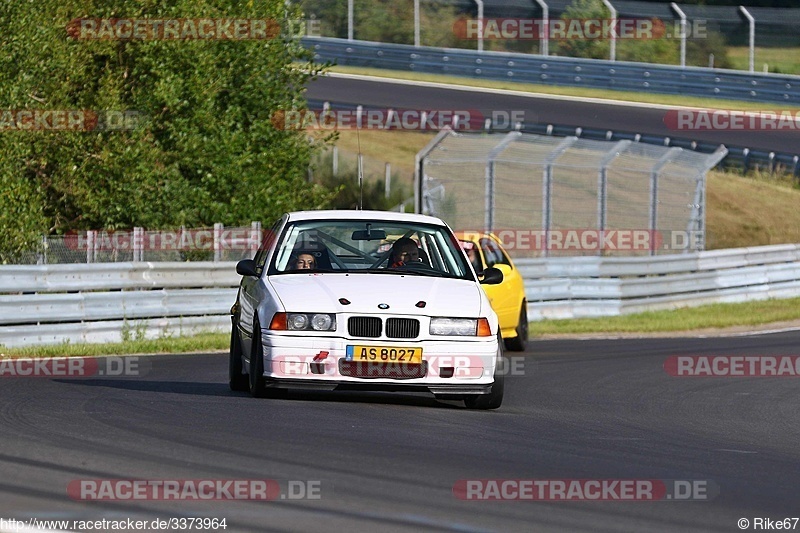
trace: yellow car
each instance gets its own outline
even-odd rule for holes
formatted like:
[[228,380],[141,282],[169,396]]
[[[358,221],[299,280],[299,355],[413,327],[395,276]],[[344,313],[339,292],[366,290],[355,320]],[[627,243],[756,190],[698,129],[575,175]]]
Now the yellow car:
[[498,316],[502,336],[505,341],[506,349],[513,351],[523,351],[528,337],[527,305],[523,278],[504,249],[500,240],[493,233],[457,232],[456,235],[470,260],[476,272],[480,274],[485,268],[494,267],[500,269],[504,276],[502,283],[495,285],[481,285],[488,297],[494,310]]

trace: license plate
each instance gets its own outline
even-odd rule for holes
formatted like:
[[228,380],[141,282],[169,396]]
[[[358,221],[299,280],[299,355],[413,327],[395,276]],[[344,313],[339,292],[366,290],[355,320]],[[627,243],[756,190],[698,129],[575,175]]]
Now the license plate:
[[397,363],[404,364],[420,364],[422,361],[422,347],[397,347],[354,345],[348,345],[346,349],[346,361],[365,362]]

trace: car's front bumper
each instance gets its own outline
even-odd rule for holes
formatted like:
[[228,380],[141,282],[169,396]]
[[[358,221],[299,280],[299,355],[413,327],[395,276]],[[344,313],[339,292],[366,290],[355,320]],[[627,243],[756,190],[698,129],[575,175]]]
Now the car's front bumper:
[[[397,391],[427,390],[436,394],[486,394],[490,392],[498,357],[497,337],[463,340],[432,340],[391,342],[383,340],[368,341],[334,337],[310,337],[265,332],[262,336],[265,384],[270,387],[326,390],[339,389],[359,389]],[[365,345],[388,347],[422,347],[422,365],[408,365],[390,362],[370,363],[347,361],[347,345]]]

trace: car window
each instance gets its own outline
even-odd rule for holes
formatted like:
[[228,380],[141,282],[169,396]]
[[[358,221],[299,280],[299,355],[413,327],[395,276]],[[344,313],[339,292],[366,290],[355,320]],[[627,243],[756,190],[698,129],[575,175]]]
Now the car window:
[[492,267],[498,264],[510,265],[510,262],[508,258],[496,243],[492,240],[488,238],[482,238],[480,241],[480,245],[486,261],[487,267]]
[[259,275],[262,273],[266,261],[269,254],[268,253],[271,248],[280,229],[283,220],[282,218],[277,220],[264,236],[260,247],[254,258],[256,265],[256,270]]
[[465,251],[473,267],[476,272],[481,272],[484,270],[483,261],[481,257],[480,249],[477,244],[472,241],[468,240],[463,240],[459,242]]
[[[274,247],[275,251],[268,274],[301,273],[305,270],[313,270],[319,272],[334,272],[406,273],[419,275],[473,279],[457,241],[446,226],[382,220],[327,220],[298,221],[287,223]],[[413,259],[405,261],[390,260],[395,243],[399,242],[414,249]]]

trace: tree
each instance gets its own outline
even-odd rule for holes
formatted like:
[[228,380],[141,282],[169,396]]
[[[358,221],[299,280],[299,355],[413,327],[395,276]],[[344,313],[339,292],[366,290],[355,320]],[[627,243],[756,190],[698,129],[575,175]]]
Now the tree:
[[[306,108],[302,93],[306,81],[322,72],[296,38],[284,32],[268,39],[88,40],[69,22],[79,18],[106,19],[256,19],[272,21],[285,28],[287,19],[301,19],[300,10],[279,0],[243,3],[236,0],[38,0],[34,2],[5,2],[0,9],[0,114],[0,166],[0,220],[4,229],[0,242],[0,260],[7,260],[34,243],[36,234],[104,228],[203,226],[216,222],[232,225],[276,218],[283,210],[324,206],[331,193],[306,182],[306,171],[314,148],[301,130],[276,127],[270,119],[281,110]],[[130,117],[126,130],[96,128],[89,131],[15,131],[17,111],[89,110],[84,117]]]

